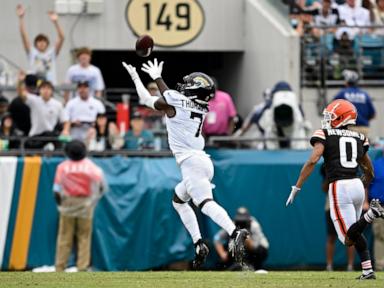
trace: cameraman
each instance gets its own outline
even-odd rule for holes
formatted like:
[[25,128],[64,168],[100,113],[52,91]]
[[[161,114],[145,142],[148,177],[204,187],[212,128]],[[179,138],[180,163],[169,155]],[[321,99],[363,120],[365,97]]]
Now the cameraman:
[[[245,244],[246,250],[244,261],[249,267],[255,270],[261,269],[268,255],[269,243],[262,231],[261,227],[257,220],[253,217],[245,207],[239,207],[234,219],[235,225],[239,228],[248,230],[250,234]],[[234,271],[237,270],[241,270],[241,267],[237,264],[235,262],[228,251],[229,236],[223,229],[217,232],[214,238],[214,244],[221,261],[221,268]]]

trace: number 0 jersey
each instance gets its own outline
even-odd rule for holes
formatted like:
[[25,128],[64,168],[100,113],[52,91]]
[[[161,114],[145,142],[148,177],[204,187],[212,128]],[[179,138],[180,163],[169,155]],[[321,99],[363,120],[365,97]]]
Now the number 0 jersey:
[[206,142],[201,134],[202,125],[208,110],[208,109],[197,104],[176,90],[168,90],[163,93],[163,96],[168,104],[174,107],[176,112],[175,116],[170,118],[166,116],[166,124],[168,135],[169,146],[175,156],[178,163],[180,163],[194,153],[204,153],[203,150]]
[[328,181],[331,183],[338,180],[357,178],[358,176],[358,163],[359,161],[369,149],[369,143],[367,138],[361,133],[345,129],[324,129],[315,131],[310,141],[311,145],[313,146],[318,142],[322,143],[325,147],[323,155],[325,166],[325,170]]

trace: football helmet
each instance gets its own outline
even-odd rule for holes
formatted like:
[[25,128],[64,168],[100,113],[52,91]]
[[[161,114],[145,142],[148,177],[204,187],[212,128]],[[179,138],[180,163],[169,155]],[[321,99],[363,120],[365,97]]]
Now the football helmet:
[[323,113],[322,128],[325,129],[338,128],[349,125],[356,125],[357,113],[355,106],[350,102],[346,100],[339,99],[333,101],[325,108]]
[[183,77],[183,83],[177,83],[176,90],[183,94],[190,99],[195,102],[201,105],[207,105],[210,100],[214,98],[215,92],[215,85],[212,79],[207,75],[201,72],[194,72],[190,74]]

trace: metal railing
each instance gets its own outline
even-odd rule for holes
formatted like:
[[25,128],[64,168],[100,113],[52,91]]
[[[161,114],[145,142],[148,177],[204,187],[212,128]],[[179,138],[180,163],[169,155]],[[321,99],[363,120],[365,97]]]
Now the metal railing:
[[[0,137],[0,156],[31,156],[35,155],[44,156],[64,156],[64,145],[69,141],[64,141],[59,137]],[[206,147],[209,148],[218,148],[249,149],[254,149],[251,144],[266,143],[270,141],[276,142],[281,141],[289,141],[293,142],[298,141],[305,141],[309,144],[309,138],[300,138],[278,137],[269,138],[241,136],[213,136],[208,139]],[[120,149],[116,150],[93,151],[89,151],[89,156],[102,157],[120,156],[139,157],[168,157],[172,156],[171,150],[162,148],[162,150],[147,149],[137,150]],[[29,148],[28,141],[38,142],[36,141],[45,142],[43,146],[48,143],[52,143],[57,147],[53,150],[46,150],[42,148]],[[8,146],[13,141],[17,142],[17,148],[13,149],[2,150],[3,146],[4,140],[8,141]],[[157,135],[163,138],[167,135],[163,132]]]
[[[319,38],[310,33],[305,33],[301,39],[301,84],[305,87],[323,87],[340,86],[344,83],[341,73],[342,69],[352,69],[358,71],[360,76],[360,85],[365,86],[384,86],[384,36],[368,32],[380,29],[384,30],[384,25],[355,26],[339,25],[320,26],[310,25],[307,30],[312,32],[312,29],[319,29],[323,31]],[[360,29],[360,33],[358,33],[354,39],[350,40],[350,46],[342,50],[335,38],[334,32],[327,32],[327,30],[340,28]]]

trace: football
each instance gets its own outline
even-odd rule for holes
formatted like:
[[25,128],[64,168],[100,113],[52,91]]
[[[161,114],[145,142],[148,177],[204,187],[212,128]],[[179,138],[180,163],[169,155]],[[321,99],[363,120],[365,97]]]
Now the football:
[[147,35],[143,35],[138,38],[136,42],[136,52],[138,56],[143,57],[148,57],[151,53],[153,49],[154,43],[153,39],[151,36]]

